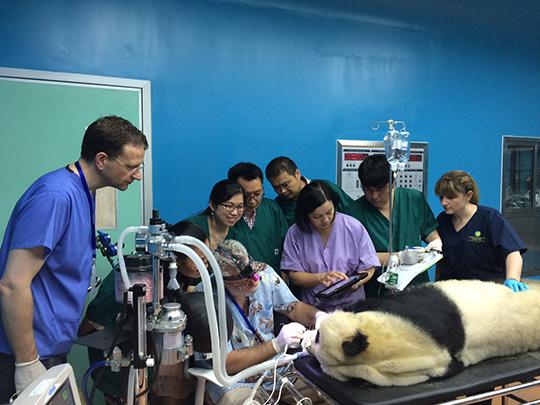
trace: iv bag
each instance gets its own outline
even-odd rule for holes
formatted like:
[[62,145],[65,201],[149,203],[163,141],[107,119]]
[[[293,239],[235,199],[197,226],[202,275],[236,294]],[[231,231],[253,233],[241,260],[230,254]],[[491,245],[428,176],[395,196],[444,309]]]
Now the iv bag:
[[407,161],[409,160],[410,151],[408,138],[409,136],[409,132],[404,130],[398,131],[392,128],[387,131],[384,138],[385,154],[388,161],[391,167],[392,171],[403,170]]

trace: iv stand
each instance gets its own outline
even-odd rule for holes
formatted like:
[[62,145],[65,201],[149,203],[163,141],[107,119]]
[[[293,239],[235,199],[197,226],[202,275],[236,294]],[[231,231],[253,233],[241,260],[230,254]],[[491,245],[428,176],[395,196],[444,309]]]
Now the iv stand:
[[390,168],[389,173],[389,239],[388,246],[389,256],[388,260],[387,265],[388,266],[390,258],[393,252],[393,182],[394,174],[392,168]]
[[[391,261],[393,250],[393,195],[394,175],[397,175],[398,163],[395,162],[390,164],[389,175],[389,229],[388,248],[389,256],[385,272],[387,272],[394,269],[396,264]],[[386,121],[379,121],[374,123],[373,130],[378,130],[381,124],[388,124],[388,131],[387,136],[392,137],[388,140],[395,143],[396,139],[392,139],[393,133],[400,134],[404,132],[408,138],[408,132],[405,132],[405,123],[402,121],[396,121],[391,119]],[[392,150],[394,145],[392,145],[390,151],[388,149],[387,151],[386,138],[385,136],[385,152],[388,161],[392,155]],[[399,133],[395,128],[396,123],[402,125],[401,131]],[[407,151],[407,160],[408,158],[408,149]],[[401,142],[398,139],[397,142]]]

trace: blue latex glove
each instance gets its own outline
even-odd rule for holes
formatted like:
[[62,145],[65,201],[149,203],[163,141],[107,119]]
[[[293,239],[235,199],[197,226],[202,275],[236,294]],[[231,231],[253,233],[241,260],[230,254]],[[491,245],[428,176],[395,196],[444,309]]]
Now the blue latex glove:
[[514,292],[519,292],[528,290],[528,289],[527,285],[521,282],[514,279],[507,279],[504,281],[504,285],[509,288]]

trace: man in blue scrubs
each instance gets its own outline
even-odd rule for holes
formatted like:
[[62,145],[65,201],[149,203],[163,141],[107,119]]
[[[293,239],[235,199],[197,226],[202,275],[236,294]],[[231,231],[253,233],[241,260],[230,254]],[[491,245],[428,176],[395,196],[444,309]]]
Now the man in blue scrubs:
[[126,120],[114,115],[97,119],[86,129],[81,148],[81,156],[78,161],[46,174],[35,181],[20,198],[13,211],[6,229],[0,253],[0,403],[7,403],[11,395],[22,390],[48,368],[64,362],[75,338],[81,318],[95,255],[95,211],[94,194],[97,189],[109,186],[125,191],[134,180],[141,180],[141,169],[148,143],[143,133]]

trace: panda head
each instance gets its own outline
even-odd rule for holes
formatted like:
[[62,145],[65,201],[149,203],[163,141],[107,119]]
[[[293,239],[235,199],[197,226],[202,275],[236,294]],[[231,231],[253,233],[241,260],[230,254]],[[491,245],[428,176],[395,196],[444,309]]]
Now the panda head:
[[369,327],[365,324],[361,314],[341,311],[336,311],[327,318],[322,321],[321,325],[311,349],[312,354],[316,356],[321,364],[330,365],[358,362],[358,356],[367,351],[369,346],[369,337],[368,333]]

